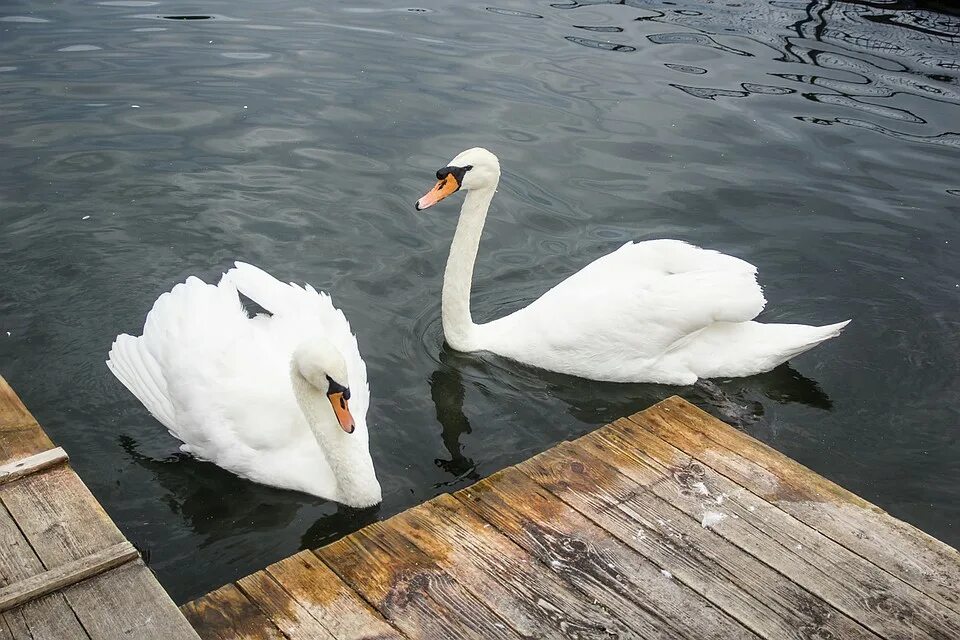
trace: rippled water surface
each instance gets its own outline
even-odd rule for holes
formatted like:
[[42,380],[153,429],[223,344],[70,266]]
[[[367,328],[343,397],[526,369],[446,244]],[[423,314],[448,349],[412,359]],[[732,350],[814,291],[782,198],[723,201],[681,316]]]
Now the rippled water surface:
[[[598,2],[492,0],[496,5],[431,1],[404,8],[382,0],[360,3],[117,0],[50,3],[7,0],[0,5],[0,368],[179,602],[294,553],[484,476],[676,392],[950,544],[960,545],[960,17],[941,5],[896,1]],[[155,297],[191,273],[212,280],[238,257],[283,277],[330,290],[358,333],[373,387],[371,448],[386,495],[380,509],[354,511],[299,494],[257,486],[177,453],[177,444],[110,375],[102,363],[114,334],[138,331]],[[440,279],[459,204],[446,203],[422,215],[412,210],[436,171],[462,148],[485,145],[499,154],[505,172],[481,245],[474,295],[474,314],[484,321],[528,302],[564,276],[629,239],[678,238],[721,250],[758,264],[769,304],[762,319],[822,323],[855,318],[846,334],[769,374],[693,388],[593,383],[525,368],[488,355],[462,356],[444,349],[439,321]]]

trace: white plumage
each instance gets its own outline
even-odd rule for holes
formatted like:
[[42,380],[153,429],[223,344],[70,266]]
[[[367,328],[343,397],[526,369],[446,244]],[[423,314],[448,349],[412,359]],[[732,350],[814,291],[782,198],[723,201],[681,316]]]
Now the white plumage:
[[[174,436],[183,442],[182,450],[255,482],[302,491],[355,506],[367,506],[381,501],[381,491],[370,459],[366,419],[369,397],[366,369],[348,322],[328,296],[308,286],[286,285],[256,267],[238,262],[215,286],[192,277],[160,296],[147,316],[142,336],[119,335],[113,344],[106,364],[113,373]],[[344,432],[327,397],[328,380],[350,388],[349,409],[355,424],[352,434]],[[271,313],[250,317],[242,305],[238,291]]]
[[418,202],[418,209],[427,208],[460,188],[467,190],[444,276],[442,311],[445,338],[452,348],[462,351],[484,350],[545,369],[596,380],[692,384],[699,378],[743,376],[764,372],[840,333],[849,321],[818,327],[794,324],[766,324],[753,321],[766,303],[756,277],[757,268],[740,259],[675,240],[631,242],[585,266],[526,307],[500,319],[479,326],[471,321],[470,300],[474,263],[485,219],[501,174],[497,157],[483,148],[465,150],[438,173],[439,184]]

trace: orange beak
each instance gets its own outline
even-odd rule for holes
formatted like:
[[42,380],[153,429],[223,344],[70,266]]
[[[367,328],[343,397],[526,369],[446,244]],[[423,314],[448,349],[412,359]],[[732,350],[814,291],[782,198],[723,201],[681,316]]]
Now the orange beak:
[[439,180],[433,188],[428,193],[418,200],[415,206],[418,211],[426,209],[436,204],[445,198],[459,190],[460,185],[457,179],[451,174],[447,174],[443,179]]
[[328,393],[328,398],[332,406],[341,428],[348,434],[353,433],[355,427],[355,423],[351,413],[350,413],[347,400],[344,396],[343,392]]

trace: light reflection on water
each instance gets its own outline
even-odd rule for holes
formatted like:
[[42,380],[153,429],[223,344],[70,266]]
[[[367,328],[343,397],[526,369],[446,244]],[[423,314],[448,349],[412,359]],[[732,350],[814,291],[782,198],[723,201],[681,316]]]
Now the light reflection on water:
[[[960,17],[894,2],[543,2],[498,1],[496,6],[427,2],[409,8],[374,2],[352,7],[296,3],[112,1],[49,7],[19,0],[0,7],[0,262],[6,280],[0,295],[0,368],[36,414],[179,602],[311,545],[315,546],[444,491],[452,490],[677,392],[956,547],[960,542],[958,413],[960,185],[956,170],[960,124]],[[110,376],[102,362],[115,333],[137,330],[156,296],[191,273],[211,280],[236,257],[259,264],[280,277],[329,289],[351,320],[370,368],[372,448],[386,496],[383,506],[361,512],[248,483],[176,453],[176,444]],[[680,237],[757,263],[770,305],[764,319],[820,323],[855,318],[845,335],[767,375],[693,388],[592,383],[523,368],[494,357],[457,354],[444,349],[439,321],[439,284],[456,217],[453,204],[418,215],[411,209],[436,169],[465,147],[487,145],[501,157],[505,174],[487,226],[477,267],[473,312],[483,321],[520,307],[584,264],[629,239]]]

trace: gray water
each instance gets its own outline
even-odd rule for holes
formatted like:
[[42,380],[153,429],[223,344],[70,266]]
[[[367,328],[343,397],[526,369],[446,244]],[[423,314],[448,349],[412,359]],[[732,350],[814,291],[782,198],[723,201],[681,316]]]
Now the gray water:
[[[953,546],[960,546],[960,317],[960,17],[900,1],[594,2],[491,0],[495,5],[433,0],[402,8],[384,0],[362,3],[126,0],[49,3],[6,0],[0,9],[0,368],[178,602],[184,601],[306,547],[315,546],[504,467],[677,393]],[[177,444],[111,376],[102,362],[116,333],[137,332],[156,296],[191,274],[214,280],[235,258],[250,261],[286,280],[305,281],[332,292],[356,330],[372,379],[371,446],[385,494],[381,507],[357,512],[308,496],[255,485],[177,453]],[[545,373],[487,355],[459,355],[444,348],[439,318],[441,277],[459,205],[451,201],[418,215],[412,205],[432,184],[433,173],[463,148],[484,145],[499,155],[505,172],[480,248],[473,305],[479,321],[516,309],[583,265],[630,239],[678,238],[736,255],[758,265],[768,301],[763,320],[823,323],[854,318],[844,335],[766,375],[689,388],[594,383]]]

